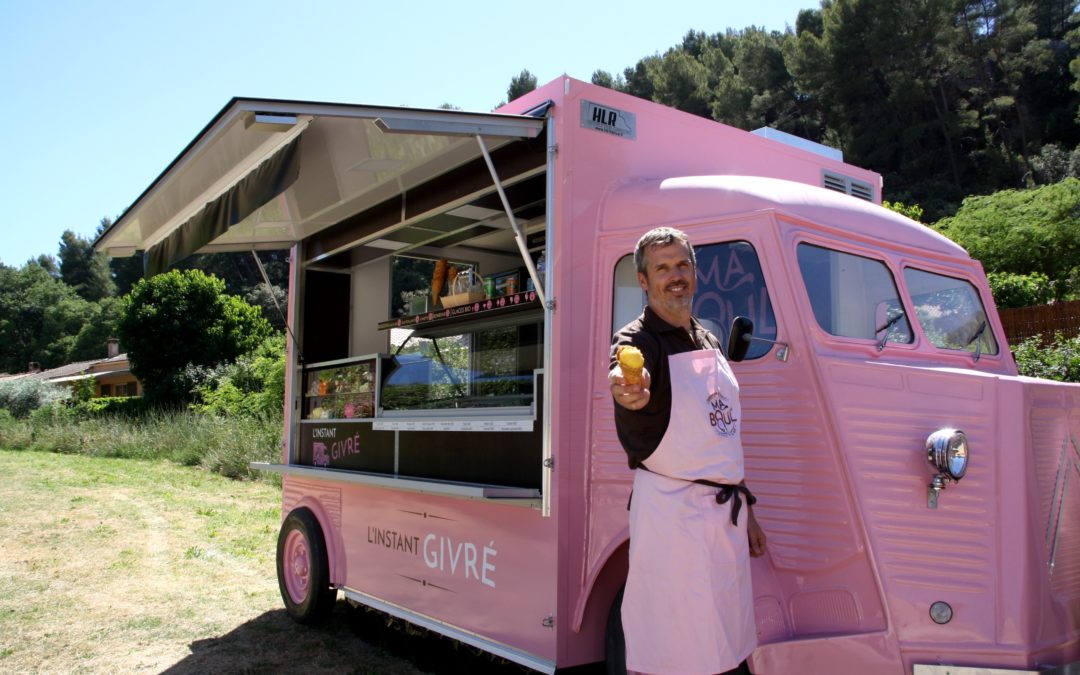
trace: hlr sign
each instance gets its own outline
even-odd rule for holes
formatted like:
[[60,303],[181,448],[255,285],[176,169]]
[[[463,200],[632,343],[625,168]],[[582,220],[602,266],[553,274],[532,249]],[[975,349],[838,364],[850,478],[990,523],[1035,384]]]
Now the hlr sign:
[[600,105],[584,99],[581,102],[581,126],[632,140],[636,139],[636,122],[634,114],[614,108]]

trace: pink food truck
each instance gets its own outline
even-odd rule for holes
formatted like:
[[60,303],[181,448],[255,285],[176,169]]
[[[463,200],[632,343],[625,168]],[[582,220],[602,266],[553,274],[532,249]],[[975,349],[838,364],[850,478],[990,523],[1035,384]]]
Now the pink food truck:
[[606,660],[612,673],[622,668],[618,604],[627,571],[629,471],[616,434],[606,376],[611,333],[639,314],[644,302],[631,257],[638,236],[664,224],[684,230],[697,248],[696,315],[729,343],[742,394],[747,479],[759,500],[755,512],[769,539],[768,555],[752,561],[754,608],[760,645],[749,661],[755,673],[913,673],[918,674],[1076,672],[1080,658],[1080,387],[1018,376],[981,266],[959,247],[926,227],[881,207],[881,176],[844,162],[838,151],[767,129],[749,133],[564,76],[491,113],[252,99],[233,99],[96,243],[112,256],[144,252],[151,273],[191,253],[291,248],[285,445],[280,462],[258,467],[282,475],[284,507],[276,563],[285,608],[300,622],[317,623],[343,597],[543,673]]

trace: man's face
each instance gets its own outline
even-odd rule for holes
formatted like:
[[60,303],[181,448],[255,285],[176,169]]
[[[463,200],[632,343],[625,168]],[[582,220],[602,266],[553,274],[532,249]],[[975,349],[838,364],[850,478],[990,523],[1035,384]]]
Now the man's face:
[[687,246],[678,240],[665,246],[649,246],[644,249],[645,274],[638,273],[639,285],[647,293],[649,306],[666,320],[675,317],[681,318],[685,315],[689,315],[696,286],[696,274]]

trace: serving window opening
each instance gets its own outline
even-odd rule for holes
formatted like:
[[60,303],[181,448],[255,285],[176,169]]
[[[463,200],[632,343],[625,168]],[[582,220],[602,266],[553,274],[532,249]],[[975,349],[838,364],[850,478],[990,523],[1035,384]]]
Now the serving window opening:
[[[393,481],[421,491],[524,501],[543,499],[545,430],[544,395],[545,326],[548,314],[528,268],[540,264],[548,248],[546,145],[521,140],[494,153],[494,164],[507,172],[499,194],[484,161],[453,169],[449,177],[416,186],[404,196],[406,218],[397,200],[350,217],[304,243],[300,345],[316,347],[299,369],[295,463],[304,467],[355,472],[349,480]],[[409,219],[409,208],[427,208]]]

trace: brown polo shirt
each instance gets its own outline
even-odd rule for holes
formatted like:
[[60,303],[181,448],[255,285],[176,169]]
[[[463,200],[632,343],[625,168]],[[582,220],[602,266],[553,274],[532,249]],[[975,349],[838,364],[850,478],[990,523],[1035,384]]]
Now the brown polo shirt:
[[619,345],[633,345],[641,351],[651,377],[650,400],[644,408],[634,411],[628,410],[615,402],[615,420],[618,437],[628,456],[629,467],[635,468],[656,450],[666,432],[669,423],[672,397],[668,355],[710,348],[721,349],[721,343],[695,319],[691,319],[692,332],[667,323],[647,306],[639,317],[613,335],[609,369],[616,365],[616,352]]

